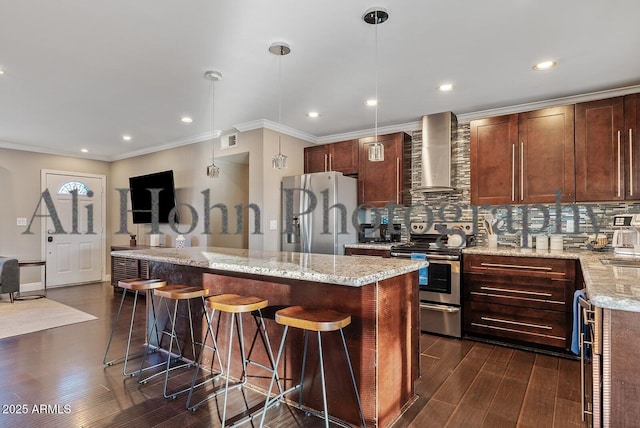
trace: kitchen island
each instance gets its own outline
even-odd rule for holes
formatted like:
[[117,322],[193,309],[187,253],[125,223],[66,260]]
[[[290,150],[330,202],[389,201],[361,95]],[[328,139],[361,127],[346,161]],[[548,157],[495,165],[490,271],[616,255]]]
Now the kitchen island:
[[[279,308],[296,305],[330,308],[352,315],[352,322],[344,331],[359,390],[367,425],[384,427],[390,426],[414,399],[414,383],[419,375],[419,338],[418,269],[425,266],[426,262],[405,260],[248,250],[210,247],[206,248],[167,248],[112,252],[114,256],[149,261],[150,277],[166,279],[170,284],[183,284],[208,288],[211,295],[226,293],[258,296],[269,300],[266,322],[272,348],[279,346],[283,328],[273,321],[273,313]],[[339,335],[328,334],[323,341],[327,370],[328,406],[330,414],[353,423],[360,420],[340,342]],[[279,372],[287,387],[299,380],[302,351],[302,334],[296,331],[290,335]],[[310,341],[310,356],[308,360],[303,405],[313,409],[322,409],[322,402],[314,341]],[[249,365],[248,382],[255,388],[267,390],[269,378],[261,368]],[[251,343],[256,332],[254,323],[245,322],[245,343]],[[263,349],[256,345],[252,359],[266,365],[268,360]],[[188,325],[186,311],[178,316],[183,329]],[[218,345],[226,348],[225,337],[220,337]],[[239,364],[232,368],[232,376],[240,372]],[[196,333],[203,337],[203,327]],[[220,331],[225,328],[224,319]]]

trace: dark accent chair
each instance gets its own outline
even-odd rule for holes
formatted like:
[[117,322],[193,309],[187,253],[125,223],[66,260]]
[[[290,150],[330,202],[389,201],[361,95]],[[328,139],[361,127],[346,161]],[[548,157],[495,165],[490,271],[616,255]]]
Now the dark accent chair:
[[20,280],[20,273],[18,261],[17,259],[0,256],[0,294],[9,293],[11,303],[14,303],[14,293],[19,292]]

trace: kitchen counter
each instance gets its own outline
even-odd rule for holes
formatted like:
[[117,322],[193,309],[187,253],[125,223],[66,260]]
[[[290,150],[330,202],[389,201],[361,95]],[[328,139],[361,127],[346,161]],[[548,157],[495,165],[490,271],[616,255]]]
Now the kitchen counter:
[[155,248],[131,251],[112,251],[113,256],[158,262],[239,273],[289,278],[298,280],[359,287],[371,283],[415,271],[428,265],[424,262],[396,259],[376,259],[374,264],[369,258],[355,258],[342,256],[254,250],[214,247],[206,248]]
[[500,247],[493,249],[483,246],[465,248],[462,254],[473,254],[527,257],[539,257],[572,259],[579,260],[586,288],[586,294],[593,304],[604,309],[609,309],[640,312],[640,268],[630,267],[620,267],[602,264],[599,260],[615,257],[612,251],[596,252],[585,250],[546,251],[508,247]]
[[370,242],[368,243],[359,243],[345,244],[344,248],[364,249],[379,250],[383,250],[390,251],[392,246],[402,244],[399,242]]
[[[343,329],[367,424],[381,428],[390,427],[415,397],[415,382],[419,375],[419,324],[418,269],[428,265],[424,262],[407,260],[294,253],[208,247],[204,248],[160,248],[111,252],[115,256],[148,261],[150,277],[165,279],[168,283],[204,287],[210,295],[235,294],[260,297],[268,300],[269,308],[265,309],[265,322],[272,347],[276,348],[282,339],[283,327],[274,321],[273,311],[283,307],[297,305],[331,309],[351,315],[351,323]],[[359,423],[360,417],[352,392],[351,382],[344,358],[325,360],[332,366],[328,370],[338,375],[327,378],[329,390],[338,394],[329,394],[329,413],[352,424]],[[299,379],[302,362],[303,335],[291,334],[288,338],[279,371],[285,390]],[[247,367],[247,382],[254,388],[264,391],[268,388],[270,379],[261,367],[252,364]],[[322,398],[317,384],[306,382],[302,402],[304,406],[318,410],[323,408]],[[334,337],[327,337],[322,346],[326,356],[343,354],[342,342]],[[311,379],[319,377],[316,351],[308,355],[306,375]],[[177,317],[178,329],[186,328],[190,316],[185,306],[180,306]],[[256,330],[254,323],[245,323],[243,330],[245,343],[252,343]],[[270,363],[261,346],[250,358],[264,366]],[[240,377],[242,365],[232,360],[231,376]],[[217,345],[226,350],[229,339],[224,335],[217,338]],[[196,323],[195,337],[204,337],[200,324]],[[193,304],[194,317],[202,316],[202,310]],[[184,358],[195,358],[187,345]],[[220,329],[225,332],[227,318],[223,317]],[[147,301],[147,311],[151,314],[151,305]],[[297,392],[288,398],[297,399]]]

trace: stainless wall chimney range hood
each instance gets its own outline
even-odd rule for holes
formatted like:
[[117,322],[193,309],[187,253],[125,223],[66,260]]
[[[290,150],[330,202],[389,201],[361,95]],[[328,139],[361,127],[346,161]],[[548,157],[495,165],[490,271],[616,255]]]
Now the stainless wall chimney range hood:
[[444,112],[435,114],[427,115],[422,117],[422,157],[421,184],[418,188],[413,188],[411,192],[418,192],[422,193],[431,192],[451,192],[455,190],[452,186],[452,180],[451,163],[452,149],[451,144],[457,133],[457,117],[451,112]]

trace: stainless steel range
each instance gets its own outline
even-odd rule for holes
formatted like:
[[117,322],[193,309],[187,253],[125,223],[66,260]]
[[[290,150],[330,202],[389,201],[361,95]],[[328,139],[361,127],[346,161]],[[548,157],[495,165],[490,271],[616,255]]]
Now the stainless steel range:
[[474,244],[473,223],[469,222],[448,222],[429,225],[425,223],[411,223],[410,228],[410,243],[392,246],[391,253],[392,257],[404,257],[416,259],[423,259],[429,261],[429,266],[420,272],[419,292],[420,304],[420,325],[422,331],[456,337],[461,337],[462,329],[461,294],[461,261],[463,248]]

